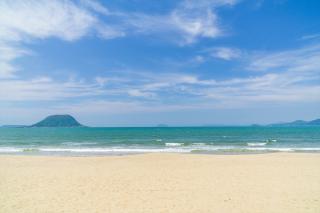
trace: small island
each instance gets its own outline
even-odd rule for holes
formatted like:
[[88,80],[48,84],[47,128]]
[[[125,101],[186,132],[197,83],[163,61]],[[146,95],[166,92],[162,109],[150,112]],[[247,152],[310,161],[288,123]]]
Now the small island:
[[277,123],[273,124],[269,124],[268,126],[277,127],[291,127],[308,126],[319,126],[320,124],[320,119],[314,119],[316,120],[306,121],[302,120],[298,120],[291,122]]
[[83,125],[78,122],[75,118],[70,115],[50,115],[41,121],[35,124],[31,125],[31,127],[84,127]]

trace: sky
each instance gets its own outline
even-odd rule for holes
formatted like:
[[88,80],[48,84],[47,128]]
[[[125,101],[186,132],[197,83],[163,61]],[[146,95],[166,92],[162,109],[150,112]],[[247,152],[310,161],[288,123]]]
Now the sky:
[[71,114],[82,123],[91,126],[153,126],[159,124],[167,124],[173,126],[216,125],[245,125],[254,123],[263,124],[300,119],[311,120],[320,117],[320,0],[188,0],[108,0],[104,1],[86,0],[0,0],[0,125],[9,124],[31,124],[51,114]]

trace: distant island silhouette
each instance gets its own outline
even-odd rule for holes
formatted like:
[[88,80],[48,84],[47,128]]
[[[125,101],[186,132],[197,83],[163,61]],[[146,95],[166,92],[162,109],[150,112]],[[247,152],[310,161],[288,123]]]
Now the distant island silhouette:
[[320,119],[314,119],[316,120],[306,121],[302,120],[298,120],[291,122],[287,122],[271,124],[267,125],[268,126],[316,126],[320,125]]
[[[64,115],[52,115],[48,116],[44,119],[32,125],[6,125],[0,126],[1,127],[14,128],[18,128],[39,127],[86,127],[77,121],[73,116],[66,114]],[[320,126],[320,119],[315,119],[310,121],[298,120],[291,122],[286,122],[276,123],[264,125],[257,124],[247,125],[243,125],[241,126],[263,127],[289,127],[310,126]],[[201,127],[219,127],[223,126],[227,127],[233,125],[204,125]],[[159,124],[154,127],[170,127],[166,124]]]
[[39,122],[32,125],[29,127],[83,127],[83,125],[78,122],[75,118],[70,115],[66,115],[51,115],[47,117]]

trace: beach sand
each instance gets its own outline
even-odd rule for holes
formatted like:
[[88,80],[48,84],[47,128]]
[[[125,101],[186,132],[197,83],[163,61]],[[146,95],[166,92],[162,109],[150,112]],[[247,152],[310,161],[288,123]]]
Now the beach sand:
[[251,155],[204,155],[182,154],[149,154],[122,156],[84,157],[0,156],[0,213],[23,212],[104,212],[131,213],[149,212],[156,213],[179,212],[183,213],[194,212],[199,213],[206,212],[229,213],[236,212],[251,213],[270,213],[274,212],[285,213],[320,212],[320,154],[290,153],[257,154]]

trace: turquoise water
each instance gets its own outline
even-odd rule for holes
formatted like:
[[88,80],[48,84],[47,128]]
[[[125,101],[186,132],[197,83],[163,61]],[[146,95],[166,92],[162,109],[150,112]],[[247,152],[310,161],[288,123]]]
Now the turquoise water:
[[100,155],[157,152],[209,153],[230,153],[283,151],[288,152],[320,152],[320,127],[172,127],[168,128],[0,128],[0,153],[5,154],[27,154],[96,155]]

